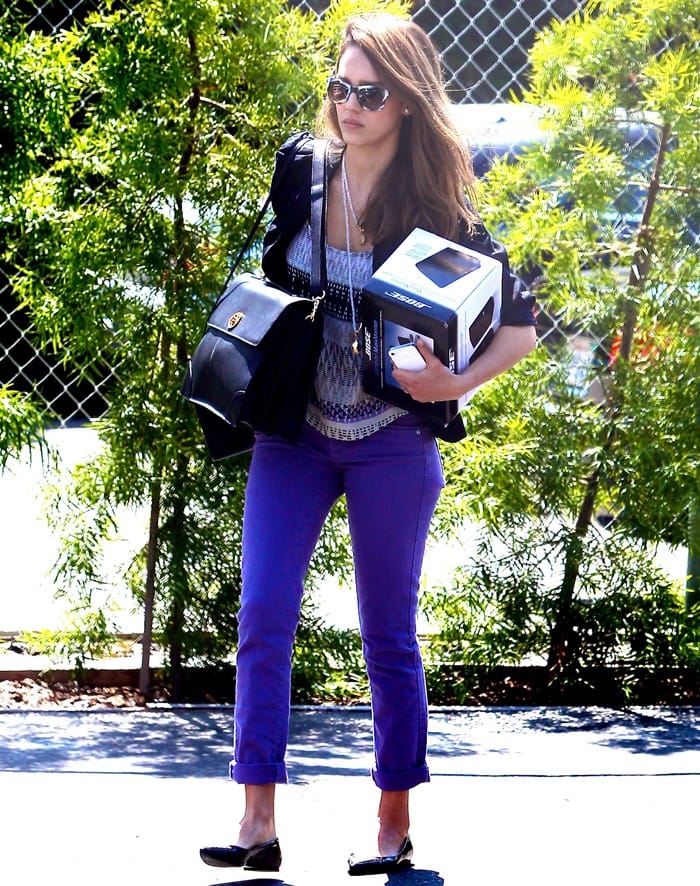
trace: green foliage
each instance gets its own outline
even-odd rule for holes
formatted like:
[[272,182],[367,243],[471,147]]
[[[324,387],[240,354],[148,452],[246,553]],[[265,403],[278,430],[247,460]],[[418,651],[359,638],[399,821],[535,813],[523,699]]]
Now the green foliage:
[[3,201],[9,198],[17,182],[27,180],[57,159],[70,131],[70,122],[77,97],[71,57],[73,39],[66,34],[61,40],[47,40],[36,32],[26,36],[12,21],[8,10],[0,18],[0,81],[3,85],[0,101],[2,116],[0,123],[0,191]]
[[[438,535],[476,518],[489,533],[475,565],[424,603],[442,631],[430,659],[490,664],[549,653],[564,628],[572,667],[591,662],[697,663],[697,618],[683,611],[679,593],[645,560],[646,543],[688,543],[693,504],[700,500],[697,294],[700,286],[699,252],[685,219],[697,215],[696,169],[700,166],[700,22],[697,8],[685,0],[606,0],[540,34],[531,54],[532,76],[526,100],[542,107],[547,139],[516,164],[496,166],[479,193],[485,222],[506,241],[515,266],[541,268],[538,298],[551,327],[536,354],[480,392],[467,411],[468,440],[443,450],[448,485],[434,526]],[[128,579],[137,602],[148,604],[146,576],[154,580],[155,635],[169,650],[171,663],[224,661],[233,651],[240,579],[240,531],[246,458],[213,467],[203,449],[198,425],[177,392],[185,363],[213,298],[267,188],[275,149],[291,131],[311,125],[322,81],[333,62],[341,24],[347,15],[378,3],[335,2],[322,21],[280,2],[146,1],[112,5],[53,38],[24,32],[15,13],[0,16],[0,78],[3,82],[0,165],[0,247],[16,291],[44,342],[82,372],[97,360],[116,369],[109,413],[99,427],[103,454],[66,481],[53,513],[66,542],[56,569],[59,588],[74,602],[76,623],[54,638],[80,665],[108,637],[109,588],[104,584],[103,542],[113,536],[121,508],[149,509],[152,532],[129,566]],[[295,667],[301,697],[362,695],[365,680],[354,636],[324,631],[312,612],[304,615]],[[28,402],[3,388],[0,400],[0,452],[39,439],[40,415]],[[350,570],[342,502],[324,532],[310,577]],[[582,333],[599,344],[583,387],[596,382],[603,398],[583,398],[572,378],[571,353],[559,331]],[[630,164],[622,122],[642,122],[659,132],[659,163]],[[645,226],[633,232],[616,222],[621,211],[630,214],[630,193],[644,195]],[[595,513],[614,516],[612,534],[595,526]],[[386,3],[386,7],[408,13],[408,3]]]
[[[0,251],[11,271],[13,289],[37,328],[37,342],[59,353],[70,367],[84,372],[97,361],[114,369],[108,415],[98,424],[102,455],[59,482],[51,519],[65,542],[55,569],[57,586],[82,613],[109,601],[103,559],[105,543],[114,537],[121,510],[149,511],[150,531],[131,561],[126,578],[137,602],[153,608],[155,637],[168,649],[173,675],[184,662],[224,661],[235,644],[240,575],[240,534],[247,459],[214,466],[206,453],[194,412],[178,395],[186,362],[233,256],[241,245],[268,186],[276,148],[292,132],[312,125],[323,80],[333,63],[343,21],[349,13],[380,6],[405,10],[404,3],[334,3],[319,26],[314,15],[272,0],[145,0],[124,5],[110,2],[72,28],[51,36],[25,32],[16,8],[0,17],[0,77],[3,83],[0,167]],[[325,570],[349,571],[344,532],[333,532],[343,513],[339,506],[321,540],[309,581]],[[87,624],[84,650],[76,627],[67,631],[79,660],[100,634]],[[33,416],[25,411],[31,437]]]
[[697,292],[681,284],[669,286],[657,291],[653,302],[642,306],[640,321],[639,354],[634,371],[627,374],[625,387],[627,407],[626,419],[620,431],[619,450],[609,477],[621,491],[620,527],[653,543],[661,538],[671,544],[689,546],[688,527],[688,510],[690,502],[700,488],[700,358]]
[[[485,532],[472,561],[454,572],[449,586],[432,591],[423,598],[423,608],[437,631],[427,646],[426,661],[428,668],[464,666],[492,668],[497,665],[544,661],[558,610],[561,550],[567,542],[565,528],[545,520],[514,519],[502,526],[497,538]],[[700,611],[686,612],[681,590],[661,571],[643,545],[597,527],[584,540],[581,568],[581,589],[570,612],[575,671],[589,667],[609,666],[644,667],[700,667]]]
[[539,611],[543,564],[515,556],[495,560],[488,556],[489,547],[482,544],[480,548],[481,556],[456,570],[451,578],[450,585],[427,593],[422,600],[423,609],[438,631],[428,644],[427,662],[431,664],[493,667],[500,664],[519,664],[530,655],[541,655],[547,640],[546,625]]
[[437,510],[436,525],[438,534],[448,532],[455,523],[468,518],[475,519],[496,534],[504,520],[526,516],[532,519],[571,521],[579,504],[581,480],[596,455],[595,445],[601,417],[596,404],[571,393],[567,355],[540,346],[528,359],[483,389],[465,414],[467,437],[461,442],[443,447],[443,462],[447,486]]
[[[142,366],[141,388],[148,387],[163,333],[192,340],[200,327],[203,302],[211,298],[224,274],[225,261],[249,225],[267,181],[275,146],[294,126],[289,109],[302,101],[317,58],[301,48],[311,42],[309,18],[297,12],[280,13],[277,4],[231,4],[178,2],[132,4],[130,9],[88,18],[85,27],[53,39],[31,35],[38,53],[16,52],[15,80],[33,76],[36,55],[47,58],[42,69],[61,83],[64,109],[42,141],[40,133],[32,131],[36,158],[13,177],[13,230],[19,237],[12,245],[15,290],[26,300],[43,334],[57,347],[70,346],[74,358],[109,347],[111,363],[128,361],[125,375],[131,380],[133,367]],[[28,116],[43,118],[42,107],[18,104],[15,125]],[[35,100],[54,106],[54,89],[47,89]],[[128,393],[147,401],[139,388]]]
[[369,693],[368,682],[362,654],[361,640],[357,630],[328,628],[306,602],[302,608],[302,617],[296,638],[293,659],[292,694],[294,703],[307,703],[330,702],[341,703],[362,701],[367,702]]
[[0,472],[4,469],[12,456],[17,457],[26,448],[30,453],[36,449],[43,459],[48,451],[44,433],[44,414],[28,397],[6,386],[0,386]]
[[55,630],[46,629],[22,634],[19,639],[35,654],[45,654],[56,664],[70,662],[77,677],[84,671],[88,661],[113,654],[116,643],[114,634],[110,628],[106,614],[103,610],[87,605],[75,607],[69,614],[67,622],[62,628]]
[[[700,233],[696,172],[700,158],[700,10],[685,0],[607,0],[592,3],[575,19],[554,24],[538,36],[531,55],[531,83],[524,99],[541,109],[546,138],[515,163],[497,163],[480,187],[480,204],[486,223],[504,239],[515,267],[538,268],[541,347],[522,364],[478,394],[467,412],[468,440],[443,450],[448,484],[438,517],[438,532],[466,518],[478,520],[487,534],[477,562],[456,576],[454,585],[425,601],[440,627],[436,655],[490,666],[532,654],[546,656],[553,673],[595,663],[697,664],[698,622],[692,612],[684,613],[681,591],[650,565],[647,555],[661,541],[689,545],[690,508],[697,506],[700,471],[700,417],[698,311],[700,268],[696,238]],[[626,141],[630,124],[657,134],[658,154],[634,155]],[[596,349],[587,369],[575,366],[569,338]],[[612,519],[612,533],[597,527],[596,513]]]
[[[629,318],[635,325],[625,330],[631,347],[631,361],[617,360],[607,405],[615,410],[603,414],[598,440],[606,439],[614,425],[615,446],[602,452],[601,472],[616,510],[630,517],[626,525],[651,541],[665,538],[676,544],[687,542],[683,527],[700,453],[694,420],[698,405],[697,378],[698,345],[696,308],[700,274],[697,245],[687,230],[689,218],[696,224],[695,238],[700,232],[695,170],[700,159],[700,109],[697,98],[700,87],[700,15],[684,0],[632,2],[615,0],[592,4],[578,21],[556,25],[540,36],[532,53],[533,77],[527,99],[546,108],[550,140],[525,167],[531,185],[555,196],[586,237],[566,243],[564,259],[553,231],[535,232],[527,209],[513,221],[522,245],[531,233],[541,251],[520,258],[544,261],[543,305],[554,314],[561,310],[568,321],[592,330],[610,347]],[[623,121],[634,121],[658,128],[662,153],[645,167],[623,163]],[[614,225],[622,187],[646,191],[646,227],[630,239],[628,228]],[[554,245],[551,258],[545,257],[548,241]],[[577,275],[572,260],[586,271]]]

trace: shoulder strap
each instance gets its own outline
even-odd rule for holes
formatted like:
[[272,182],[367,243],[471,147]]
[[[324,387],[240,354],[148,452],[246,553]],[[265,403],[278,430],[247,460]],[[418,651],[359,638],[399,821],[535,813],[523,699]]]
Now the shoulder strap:
[[[325,250],[321,247],[324,240],[325,223],[327,172],[326,156],[328,148],[328,140],[315,139],[313,148],[311,194],[312,267],[311,272],[311,297],[316,301],[322,299],[325,288]],[[250,247],[257,231],[268,209],[275,191],[271,188],[265,201],[247,235],[244,243],[231,266],[221,292],[225,291],[240,262]],[[278,179],[278,188],[284,180],[285,174],[297,154],[295,149],[288,154]]]
[[328,147],[328,141],[323,139],[315,139],[314,144],[312,164],[311,199],[310,219],[311,223],[312,244],[310,294],[314,301],[322,298],[325,290],[326,273],[325,260],[324,237],[326,217],[327,187],[327,167],[326,158]]

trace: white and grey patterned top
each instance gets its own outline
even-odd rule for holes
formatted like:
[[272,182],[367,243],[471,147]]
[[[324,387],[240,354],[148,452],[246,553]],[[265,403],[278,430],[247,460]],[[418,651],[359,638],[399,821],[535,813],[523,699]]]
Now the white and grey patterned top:
[[[325,299],[320,303],[324,322],[322,348],[318,363],[314,386],[306,417],[307,422],[322,434],[336,440],[358,440],[370,435],[406,412],[364,392],[361,382],[361,355],[353,355],[352,346],[355,336],[353,328],[348,279],[347,251],[326,246],[327,285]],[[291,242],[286,254],[292,291],[301,295],[308,295],[310,286],[311,249],[311,227],[307,223]],[[372,251],[350,254],[356,317],[359,317],[362,288],[372,272]]]

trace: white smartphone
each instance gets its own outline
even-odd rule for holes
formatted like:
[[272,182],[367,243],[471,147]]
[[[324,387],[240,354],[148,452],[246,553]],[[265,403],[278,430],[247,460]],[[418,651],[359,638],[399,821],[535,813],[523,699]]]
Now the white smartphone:
[[412,371],[418,371],[424,369],[427,364],[414,343],[395,346],[389,349],[389,355],[394,365],[400,369]]

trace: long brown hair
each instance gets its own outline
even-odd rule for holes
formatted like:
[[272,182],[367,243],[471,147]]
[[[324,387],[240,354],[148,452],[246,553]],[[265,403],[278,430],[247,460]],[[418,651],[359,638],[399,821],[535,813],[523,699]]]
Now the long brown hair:
[[[460,224],[472,230],[479,219],[474,209],[474,177],[470,155],[452,120],[437,51],[423,29],[409,20],[385,13],[355,15],[347,22],[338,55],[339,60],[350,45],[356,45],[364,52],[380,75],[381,82],[409,108],[410,116],[404,117],[396,156],[372,195],[363,219],[365,228],[376,242],[405,234],[418,225],[450,239],[456,239]],[[336,106],[326,98],[319,116],[319,128],[342,141]]]

